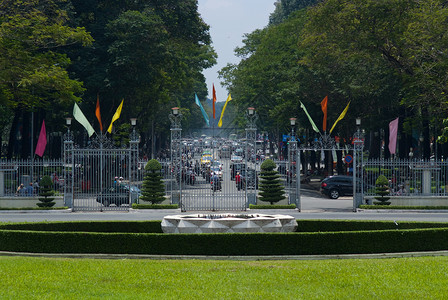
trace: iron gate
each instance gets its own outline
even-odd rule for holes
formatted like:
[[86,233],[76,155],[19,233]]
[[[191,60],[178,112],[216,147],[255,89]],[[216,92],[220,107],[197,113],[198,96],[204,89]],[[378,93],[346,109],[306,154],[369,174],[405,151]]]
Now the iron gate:
[[[250,203],[256,204],[256,197],[258,185],[258,165],[256,157],[256,128],[255,123],[257,116],[253,113],[246,116],[249,122],[246,131],[246,139],[239,150],[233,149],[232,153],[241,153],[241,158],[229,157],[222,152],[223,141],[213,137],[203,141],[198,145],[193,145],[187,140],[181,138],[181,121],[182,115],[177,108],[173,108],[173,113],[169,115],[171,123],[171,175],[171,203],[180,205],[182,211],[199,211],[236,210],[243,211],[247,209]],[[178,188],[177,192],[172,188]]]
[[[353,211],[363,202],[363,181],[364,183],[362,168],[364,142],[362,134],[358,128],[353,137],[352,145],[348,144],[343,147],[335,141],[335,138],[326,133],[322,135],[317,139],[310,143],[306,143],[299,146],[293,146],[294,151],[290,154],[289,165],[293,166],[292,171],[293,178],[297,178],[296,182],[291,184],[296,184],[296,189],[291,188],[290,197],[290,203],[293,203],[294,199],[298,209],[301,210],[301,196],[300,191],[302,181],[306,181],[308,177],[314,170],[309,170],[308,161],[303,157],[306,152],[319,152],[323,161],[325,157],[328,161],[325,165],[330,169],[318,171],[328,176],[332,174],[335,168],[334,163],[335,157],[339,162],[341,157],[345,155],[348,166],[344,173],[352,175],[353,179]],[[348,163],[348,157],[350,157],[350,163]]]
[[104,136],[99,136],[91,140],[89,147],[82,149],[73,146],[73,137],[69,131],[64,138],[64,171],[66,180],[64,197],[66,205],[72,207],[73,211],[96,211],[119,210],[128,211],[131,206],[137,199],[141,193],[135,182],[137,174],[138,140],[135,136],[131,135],[131,143],[129,148],[121,149],[115,148],[112,142]]

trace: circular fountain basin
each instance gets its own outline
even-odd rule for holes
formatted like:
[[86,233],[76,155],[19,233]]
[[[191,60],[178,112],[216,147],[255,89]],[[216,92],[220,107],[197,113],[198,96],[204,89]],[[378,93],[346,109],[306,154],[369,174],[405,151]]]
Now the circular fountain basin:
[[243,233],[266,232],[294,232],[297,227],[297,223],[294,217],[288,215],[246,214],[192,214],[190,215],[170,215],[163,218],[161,225],[164,233]]

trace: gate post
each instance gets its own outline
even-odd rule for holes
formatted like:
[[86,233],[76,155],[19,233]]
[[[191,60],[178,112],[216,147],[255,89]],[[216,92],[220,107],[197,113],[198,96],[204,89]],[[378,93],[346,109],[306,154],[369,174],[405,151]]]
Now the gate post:
[[130,190],[129,197],[129,206],[132,207],[132,198],[131,187],[133,183],[137,181],[138,163],[138,157],[139,155],[138,146],[140,138],[138,133],[135,128],[136,126],[137,119],[136,118],[132,118],[130,119],[133,129],[130,135],[130,147],[129,152],[130,150],[129,163],[129,192]]
[[[174,107],[171,114],[169,114],[169,118],[171,122],[171,147],[170,151],[172,168],[171,169],[171,174],[170,178],[171,184],[171,204],[178,204],[182,212],[184,209],[182,203],[182,158],[181,135],[181,121],[182,115],[178,107]],[[178,198],[174,191],[174,180],[178,181],[179,187],[179,191]]]
[[[362,170],[363,168],[362,164],[363,158],[363,151],[364,143],[362,133],[360,129],[361,123],[361,119],[356,117],[356,122],[357,130],[354,134],[353,145],[353,211],[356,212],[356,209],[362,204],[363,200],[363,174]],[[357,179],[361,179],[358,181]]]
[[[287,175],[287,180],[289,191],[288,204],[294,204],[298,205],[298,188],[300,188],[300,167],[299,162],[297,159],[297,142],[295,136],[294,129],[296,118],[290,118],[291,130],[291,136],[288,147],[288,165],[289,167]],[[296,181],[294,185],[294,178],[296,178]]]
[[73,177],[74,173],[73,156],[73,150],[74,146],[73,139],[73,135],[70,131],[70,127],[72,119],[68,117],[66,120],[66,124],[68,127],[67,132],[63,135],[64,147],[63,161],[64,179],[64,205],[68,207],[73,208]]
[[[256,134],[257,128],[256,123],[258,116],[254,108],[253,107],[249,107],[246,112],[246,118],[248,122],[246,129],[246,149],[245,153],[246,171],[246,182],[245,187],[246,199],[246,203],[245,207],[248,208],[250,204],[256,205],[257,203],[256,193],[257,189],[257,163]],[[252,156],[254,159],[253,166],[254,172],[251,172],[253,178],[249,180],[249,175],[248,171]],[[249,190],[252,191],[252,189],[248,188],[249,183],[253,184],[253,188],[253,192],[249,192]]]

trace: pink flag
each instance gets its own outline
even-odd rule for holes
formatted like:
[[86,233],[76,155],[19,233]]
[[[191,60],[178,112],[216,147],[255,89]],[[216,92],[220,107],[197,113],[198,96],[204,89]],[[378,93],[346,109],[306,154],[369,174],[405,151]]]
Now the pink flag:
[[41,157],[42,157],[46,147],[47,142],[46,133],[45,122],[43,121],[39,137],[36,148],[35,153],[37,155]]
[[389,150],[391,154],[395,154],[396,153],[396,149],[397,137],[398,132],[399,118],[396,118],[396,119],[390,122],[389,127],[390,132],[389,139]]

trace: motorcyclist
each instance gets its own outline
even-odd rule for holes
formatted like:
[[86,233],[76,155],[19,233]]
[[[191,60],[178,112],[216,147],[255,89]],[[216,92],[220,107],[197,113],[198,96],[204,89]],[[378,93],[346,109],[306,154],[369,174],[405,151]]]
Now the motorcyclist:
[[212,189],[215,190],[221,190],[221,183],[219,177],[216,172],[214,172],[212,177],[211,178]]
[[241,176],[239,172],[238,171],[235,177],[235,179],[236,185],[238,190],[241,190],[242,186]]

